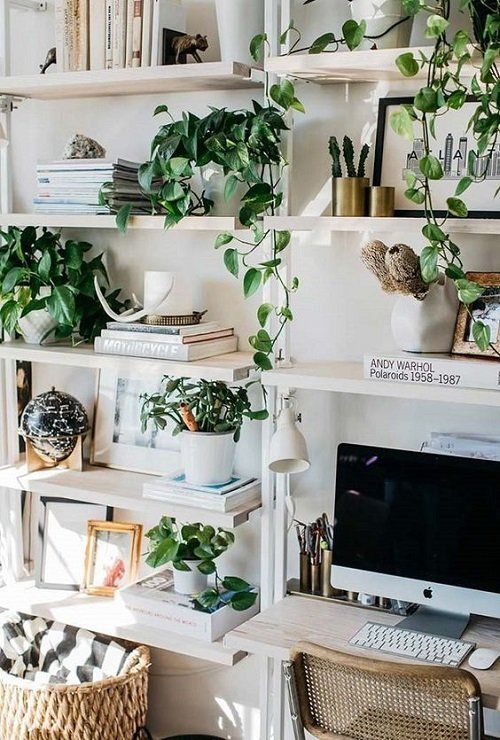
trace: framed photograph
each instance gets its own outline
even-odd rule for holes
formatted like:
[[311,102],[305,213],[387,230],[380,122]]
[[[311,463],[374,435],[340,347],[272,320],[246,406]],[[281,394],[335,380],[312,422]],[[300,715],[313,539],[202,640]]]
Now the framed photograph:
[[116,590],[133,582],[137,579],[140,556],[142,533],[143,528],[141,524],[112,522],[91,520],[87,526],[87,539],[83,590],[90,594],[105,596],[113,596]]
[[158,392],[164,372],[158,367],[142,369],[140,374],[110,369],[104,369],[100,371],[91,459],[92,464],[150,474],[165,474],[179,466],[179,441],[172,437],[171,428],[162,431],[156,430],[150,424],[144,434],[141,429],[140,412],[142,403],[140,399],[141,394]]
[[[424,155],[423,140],[418,138],[411,142],[395,133],[390,124],[390,115],[404,104],[412,104],[414,99],[410,97],[380,98],[378,118],[373,179],[373,185],[395,186],[395,216],[422,216],[423,206],[411,202],[403,195],[406,189],[405,172],[409,170],[419,174],[419,159]],[[442,163],[444,178],[431,182],[436,216],[441,217],[446,215],[446,199],[454,194],[456,185],[461,178],[468,174],[468,159],[470,151],[478,147],[471,131],[467,130],[468,123],[478,104],[471,97],[460,110],[450,110],[447,114],[436,119],[436,138],[431,140],[432,152]],[[464,194],[463,198],[468,207],[470,218],[500,218],[500,199],[495,198],[495,193],[500,184],[500,142],[489,154],[475,159],[473,174],[477,176],[485,175],[484,180],[473,184]]]
[[475,282],[484,287],[484,292],[475,302],[469,305],[470,315],[466,306],[460,304],[455,331],[452,353],[464,355],[472,355],[480,357],[493,357],[500,359],[496,351],[491,347],[484,352],[480,351],[474,341],[472,333],[473,319],[479,320],[490,328],[491,342],[499,353],[500,351],[500,273],[486,273],[470,272],[466,274],[466,278]]
[[113,509],[104,505],[52,497],[39,497],[39,506],[37,551],[35,558],[35,578],[37,587],[56,589],[79,590],[83,581],[87,535],[87,521],[97,519],[111,521],[113,516]]

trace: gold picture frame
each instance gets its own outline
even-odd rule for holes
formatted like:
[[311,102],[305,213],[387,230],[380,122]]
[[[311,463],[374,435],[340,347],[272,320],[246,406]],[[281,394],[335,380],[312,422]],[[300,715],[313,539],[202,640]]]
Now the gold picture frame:
[[88,594],[102,596],[113,596],[117,589],[134,582],[137,578],[140,559],[142,534],[143,528],[142,524],[89,520],[87,524],[87,539],[85,556],[84,579],[82,590]]
[[[467,272],[465,277],[469,280],[474,281],[484,288],[484,293],[473,303],[468,306],[460,304],[456,323],[452,350],[452,354],[466,355],[484,358],[494,358],[499,359],[500,345],[500,273]],[[471,314],[490,326],[491,336],[491,346],[485,351],[479,350],[472,336],[471,329]]]

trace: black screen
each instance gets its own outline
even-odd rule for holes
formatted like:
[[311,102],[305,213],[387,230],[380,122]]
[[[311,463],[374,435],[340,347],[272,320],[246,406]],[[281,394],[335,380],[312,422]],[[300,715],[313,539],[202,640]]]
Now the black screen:
[[335,532],[333,559],[335,565],[396,576],[496,593],[500,593],[500,463],[466,458],[346,444],[341,444],[338,449],[335,509]]

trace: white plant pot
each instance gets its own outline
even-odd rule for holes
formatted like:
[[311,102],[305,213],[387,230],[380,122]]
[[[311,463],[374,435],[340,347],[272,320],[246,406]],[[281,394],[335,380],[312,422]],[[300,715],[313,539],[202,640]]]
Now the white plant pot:
[[222,61],[238,61],[255,67],[255,62],[250,55],[249,46],[253,37],[264,32],[264,0],[216,0],[216,12]]
[[[41,309],[36,311],[31,312],[26,316],[19,319],[18,323],[18,327],[22,335],[25,342],[29,344],[41,344],[43,339],[47,339],[48,333],[57,327],[58,323],[52,318],[47,309]],[[50,287],[45,286],[40,289],[38,297],[44,298],[50,295],[51,291]]]
[[245,190],[245,184],[238,185],[232,197],[226,202],[224,195],[226,180],[222,167],[213,163],[211,163],[201,168],[201,180],[203,189],[206,197],[214,201],[214,205],[210,213],[212,216],[237,216],[241,206],[241,199]]
[[224,485],[231,480],[234,465],[235,445],[232,432],[222,434],[184,431],[181,435],[181,455],[185,474],[186,482],[195,485]]
[[[377,36],[383,33],[395,23],[406,16],[402,6],[401,0],[353,0],[350,4],[352,17],[357,23],[364,19],[367,25],[366,36]],[[377,49],[404,48],[409,46],[414,17],[410,18],[394,28],[381,38],[375,40],[365,39],[359,48],[369,50],[375,42]]]
[[447,280],[443,284],[437,283],[432,285],[425,299],[420,301],[410,296],[400,296],[394,306],[391,319],[392,333],[395,341],[401,350],[418,353],[449,352],[452,345],[458,307],[458,300],[456,290],[451,281]]
[[185,595],[197,595],[207,588],[208,580],[208,576],[203,574],[198,570],[197,565],[202,561],[199,560],[195,561],[185,561],[190,568],[190,571],[183,571],[173,568],[174,585],[174,589],[177,593]]

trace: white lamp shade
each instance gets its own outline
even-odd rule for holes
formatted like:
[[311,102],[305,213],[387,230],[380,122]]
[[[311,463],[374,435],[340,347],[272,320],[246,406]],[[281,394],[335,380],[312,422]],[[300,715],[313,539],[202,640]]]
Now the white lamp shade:
[[277,422],[277,428],[271,440],[269,462],[268,466],[270,470],[276,473],[289,474],[304,472],[309,469],[310,465],[306,442],[304,437],[297,427],[294,410],[290,406],[282,409]]

